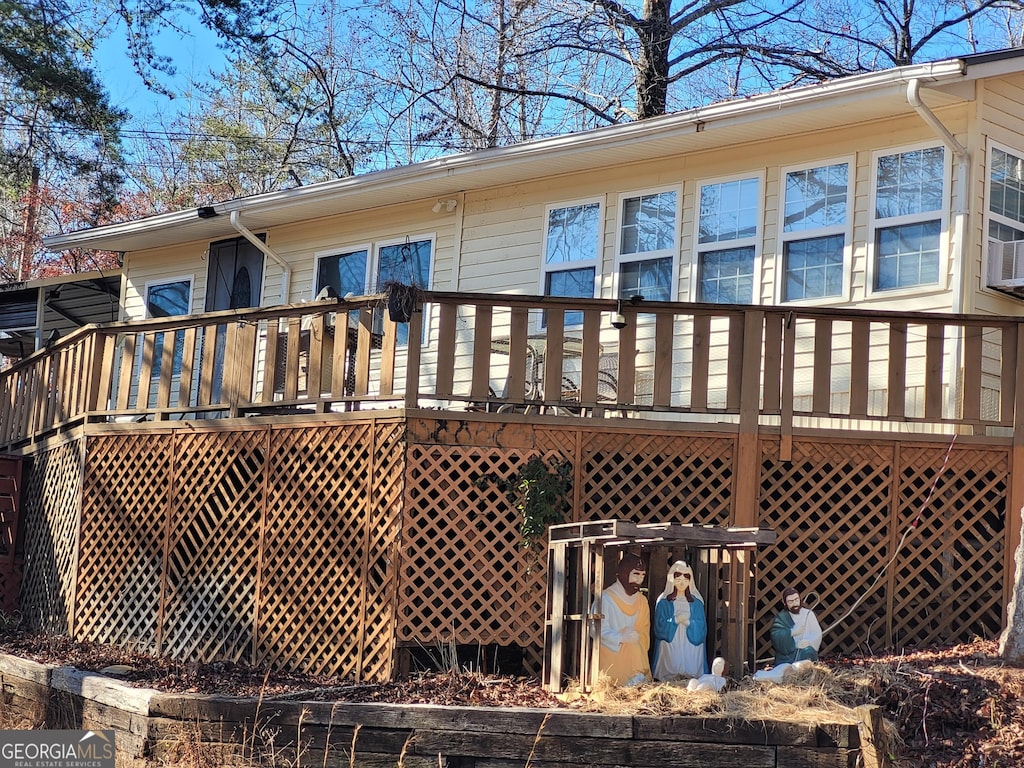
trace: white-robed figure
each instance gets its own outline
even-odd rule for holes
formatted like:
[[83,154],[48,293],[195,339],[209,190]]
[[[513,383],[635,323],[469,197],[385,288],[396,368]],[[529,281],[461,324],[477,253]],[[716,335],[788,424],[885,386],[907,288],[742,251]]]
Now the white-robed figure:
[[[641,558],[630,553],[624,553],[617,568],[617,580],[603,590],[599,664],[601,671],[609,677],[615,685],[634,685],[651,680],[651,676],[648,655],[650,644],[650,611],[646,596],[640,590],[646,575],[646,568]],[[598,613],[596,603],[592,608],[592,613]]]
[[655,604],[655,618],[653,631],[655,642],[654,673],[655,678],[662,681],[681,676],[696,678],[708,673],[705,645],[707,630],[707,625],[703,598],[695,584],[691,567],[685,561],[675,561],[668,570],[666,587]]
[[791,587],[785,589],[782,596],[784,606],[773,622],[770,634],[771,643],[775,652],[775,664],[792,663],[800,661],[817,661],[818,653],[822,639],[822,631],[814,612],[803,606],[799,591]]

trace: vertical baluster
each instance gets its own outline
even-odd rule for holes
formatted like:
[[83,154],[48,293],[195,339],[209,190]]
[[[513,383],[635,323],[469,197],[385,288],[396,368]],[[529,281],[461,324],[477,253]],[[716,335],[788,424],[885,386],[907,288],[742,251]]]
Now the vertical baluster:
[[711,316],[701,313],[694,316],[692,321],[691,362],[691,385],[690,408],[696,412],[702,412],[707,410],[711,327]]
[[887,414],[889,418],[902,419],[906,417],[906,396],[907,340],[907,323],[903,321],[894,321],[890,323],[888,355],[888,403]]

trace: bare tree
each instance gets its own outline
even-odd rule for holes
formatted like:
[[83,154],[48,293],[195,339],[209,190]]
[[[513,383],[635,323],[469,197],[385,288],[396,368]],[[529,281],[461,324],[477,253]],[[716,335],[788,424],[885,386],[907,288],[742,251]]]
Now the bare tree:
[[961,54],[1016,45],[1014,30],[1019,24],[1019,13],[1024,6],[1017,0],[874,0],[870,4],[835,0],[813,0],[802,7],[799,13],[786,14],[775,29],[751,46],[751,58],[760,62],[767,86],[774,86],[789,78],[819,80],[899,66]]

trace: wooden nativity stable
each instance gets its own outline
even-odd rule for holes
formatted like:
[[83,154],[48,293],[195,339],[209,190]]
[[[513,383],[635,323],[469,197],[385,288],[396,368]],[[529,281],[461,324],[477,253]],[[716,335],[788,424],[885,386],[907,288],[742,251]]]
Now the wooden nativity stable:
[[762,528],[743,528],[673,523],[638,523],[622,520],[604,520],[550,526],[547,564],[548,582],[545,629],[545,653],[542,680],[545,689],[558,693],[572,680],[584,693],[592,691],[600,676],[601,599],[604,587],[616,579],[616,566],[624,551],[640,556],[647,565],[647,579],[644,589],[654,614],[654,601],[671,563],[679,559],[691,565],[697,585],[704,597],[709,623],[706,650],[710,657],[722,656],[736,675],[754,671],[755,621],[756,549],[776,543],[775,531]]

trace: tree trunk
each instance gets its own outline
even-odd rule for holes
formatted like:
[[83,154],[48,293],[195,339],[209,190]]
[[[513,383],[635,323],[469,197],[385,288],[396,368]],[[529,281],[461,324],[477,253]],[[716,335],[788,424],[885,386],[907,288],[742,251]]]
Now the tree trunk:
[[672,35],[669,17],[670,13],[670,2],[666,0],[645,0],[643,7],[643,27],[636,30],[640,40],[640,53],[636,67],[637,120],[666,114],[669,71],[669,49]]
[[1024,658],[1024,526],[1022,526],[1022,538],[1016,549],[1014,559],[1015,565],[1014,584],[1007,610],[1006,624],[999,641],[999,656],[1007,660],[1020,661]]

